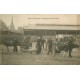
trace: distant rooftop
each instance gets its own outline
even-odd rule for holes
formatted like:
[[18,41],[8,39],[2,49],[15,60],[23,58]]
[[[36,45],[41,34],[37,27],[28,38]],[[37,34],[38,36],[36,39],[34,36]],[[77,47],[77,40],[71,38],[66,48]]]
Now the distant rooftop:
[[9,30],[6,24],[0,19],[0,31],[8,31]]

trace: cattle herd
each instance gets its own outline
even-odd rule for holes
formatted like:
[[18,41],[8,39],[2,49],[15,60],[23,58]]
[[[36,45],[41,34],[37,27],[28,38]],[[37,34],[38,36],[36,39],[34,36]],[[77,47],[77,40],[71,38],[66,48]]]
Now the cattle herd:
[[[73,49],[75,48],[79,48],[80,44],[80,43],[76,41],[77,40],[73,38],[75,37],[71,37],[61,38],[53,39],[48,37],[47,36],[45,40],[43,36],[38,36],[36,41],[34,42],[36,43],[35,50],[36,54],[41,54],[42,50],[43,49],[47,51],[47,53],[45,54],[49,55],[50,53],[54,55],[55,57],[55,54],[58,54],[63,52],[63,57],[65,53],[68,53],[70,58],[71,57],[73,56],[71,54]],[[18,52],[17,46],[20,46],[21,51],[24,51],[24,49],[27,53],[31,47],[33,48],[32,44],[34,43],[32,42],[31,42],[30,38],[31,40],[31,36],[29,36],[27,37],[21,41],[20,41],[16,38],[15,37],[12,41],[4,40],[3,43],[7,48],[8,52],[9,50],[9,48],[7,47],[11,46],[15,47],[13,48],[13,52]]]

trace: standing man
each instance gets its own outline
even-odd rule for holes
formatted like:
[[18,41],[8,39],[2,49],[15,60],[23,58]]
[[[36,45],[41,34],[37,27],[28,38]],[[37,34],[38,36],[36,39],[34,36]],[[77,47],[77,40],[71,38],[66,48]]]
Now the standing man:
[[69,57],[72,57],[71,53],[73,48],[73,40],[70,36],[69,42],[68,40],[68,45],[69,53]]
[[49,55],[50,51],[52,55],[53,47],[53,42],[51,38],[50,38],[48,42],[48,53],[47,54]]
[[24,43],[26,47],[26,49],[29,49],[29,43],[28,38],[27,36]]
[[38,37],[37,43],[36,46],[37,50],[36,53],[39,54],[41,53],[42,46],[41,45],[41,37]]
[[18,43],[18,41],[15,37],[13,42],[14,48],[14,52],[17,52],[18,51],[17,47]]

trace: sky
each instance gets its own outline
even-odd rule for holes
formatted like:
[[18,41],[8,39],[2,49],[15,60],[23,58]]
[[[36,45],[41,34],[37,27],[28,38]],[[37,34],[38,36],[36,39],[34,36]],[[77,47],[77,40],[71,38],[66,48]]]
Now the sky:
[[0,14],[0,19],[4,21],[8,27],[9,26],[10,26],[12,18],[13,16],[13,22],[16,29],[20,26],[24,27],[22,26],[28,26],[28,24],[64,24],[77,25],[77,15],[67,14]]

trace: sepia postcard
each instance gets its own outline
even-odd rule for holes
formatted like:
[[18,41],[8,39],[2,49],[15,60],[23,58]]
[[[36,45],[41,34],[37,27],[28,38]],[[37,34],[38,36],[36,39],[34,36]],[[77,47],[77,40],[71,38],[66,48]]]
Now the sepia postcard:
[[79,65],[80,63],[80,15],[78,14],[0,14],[0,64],[3,65]]

